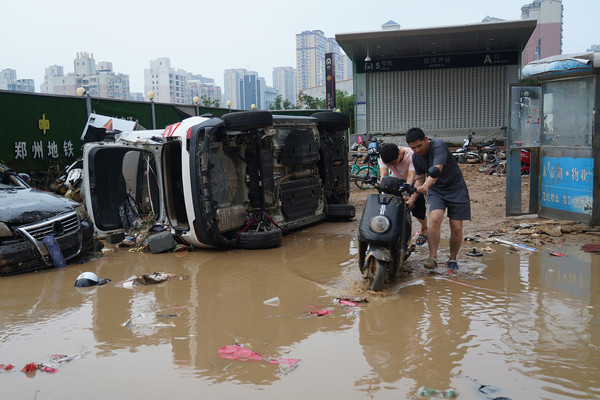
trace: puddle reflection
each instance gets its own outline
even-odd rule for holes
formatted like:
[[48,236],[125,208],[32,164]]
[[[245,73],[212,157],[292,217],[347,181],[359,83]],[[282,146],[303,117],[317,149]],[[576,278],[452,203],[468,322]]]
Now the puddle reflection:
[[[356,241],[341,237],[311,234],[309,229],[286,235],[282,248],[257,251],[204,251],[152,255],[121,250],[91,262],[58,270],[0,279],[1,364],[10,362],[19,368],[32,361],[42,362],[54,353],[82,355],[52,376],[41,373],[29,379],[21,372],[0,372],[0,398],[33,398],[32,378],[45,399],[57,399],[75,391],[87,392],[85,382],[92,378],[115,382],[90,398],[135,397],[137,390],[127,382],[169,379],[168,387],[157,387],[147,398],[192,398],[191,393],[209,396],[243,396],[248,399],[280,398],[298,392],[298,399],[336,391],[336,398],[412,398],[422,386],[444,390],[452,387],[464,400],[486,398],[480,387],[496,388],[494,397],[523,398],[591,398],[600,396],[599,256],[581,252],[577,246],[516,252],[502,245],[495,246],[496,252],[482,257],[461,257],[461,272],[450,274],[442,267],[435,275],[421,267],[427,253],[421,249],[410,257],[413,273],[398,277],[379,294],[369,293],[357,267]],[[220,358],[216,349],[235,342],[269,357],[302,359],[296,367]],[[172,278],[161,284],[121,288],[111,285],[132,276],[155,272],[185,274],[187,279]],[[73,288],[76,277],[83,271],[94,271],[99,277],[113,279],[106,287]],[[333,302],[334,298],[343,294],[368,297],[368,303],[352,309]],[[309,314],[315,307],[329,308],[333,312],[320,318]],[[279,306],[264,305],[265,299],[279,297]],[[549,251],[558,251],[568,257],[554,257]]]

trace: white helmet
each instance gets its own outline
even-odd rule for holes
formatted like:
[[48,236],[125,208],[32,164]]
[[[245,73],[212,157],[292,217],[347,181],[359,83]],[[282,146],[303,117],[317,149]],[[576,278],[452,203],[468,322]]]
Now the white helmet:
[[91,272],[82,272],[77,278],[75,283],[75,287],[88,287],[96,285],[99,283],[99,279],[97,275],[95,273]]

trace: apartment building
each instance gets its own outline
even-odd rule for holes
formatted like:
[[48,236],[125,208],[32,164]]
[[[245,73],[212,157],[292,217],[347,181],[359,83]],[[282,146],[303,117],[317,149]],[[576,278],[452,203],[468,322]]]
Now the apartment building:
[[318,86],[325,84],[325,62],[324,64],[325,53],[331,52],[334,53],[336,80],[352,79],[352,62],[343,51],[334,38],[326,38],[323,31],[317,30],[305,31],[296,35],[296,91],[298,92],[306,88]]
[[82,52],[76,54],[74,61],[74,72],[65,75],[63,66],[53,65],[45,69],[44,83],[40,85],[40,93],[68,95],[75,95],[77,87],[83,87],[91,96],[96,97],[122,99],[128,99],[130,88],[128,74],[114,73],[112,63],[107,61],[103,61],[97,64],[92,53]]
[[288,66],[286,67],[274,67],[272,75],[273,83],[273,87],[277,89],[283,100],[288,100],[291,104],[295,104],[297,95],[296,93],[295,78],[295,71],[293,67]]
[[17,71],[13,69],[5,69],[0,71],[0,90],[7,90],[25,92],[35,92],[35,88],[33,79],[17,79]]
[[531,20],[533,19],[537,20],[537,25],[522,53],[522,66],[530,62],[551,56],[562,54],[562,36],[563,6],[561,0],[534,0],[532,3],[524,5],[521,9],[521,19]]

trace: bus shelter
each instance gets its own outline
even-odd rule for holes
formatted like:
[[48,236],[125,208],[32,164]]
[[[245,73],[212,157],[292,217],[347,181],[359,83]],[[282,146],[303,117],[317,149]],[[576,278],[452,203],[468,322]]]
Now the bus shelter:
[[[599,198],[600,138],[600,91],[598,77],[600,73],[600,52],[554,56],[527,64],[522,71],[524,83],[511,85],[509,89],[510,111],[507,146],[506,216],[533,213],[545,218],[579,221],[592,225],[600,225],[600,202],[594,200]],[[530,158],[530,172],[528,176],[522,174],[522,157],[525,153]],[[522,179],[529,179],[529,200],[522,198]],[[528,204],[528,210],[523,210],[523,204]]]

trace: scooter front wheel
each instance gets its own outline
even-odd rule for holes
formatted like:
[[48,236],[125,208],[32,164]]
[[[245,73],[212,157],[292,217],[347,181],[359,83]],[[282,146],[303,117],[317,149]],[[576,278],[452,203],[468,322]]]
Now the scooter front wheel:
[[369,268],[370,290],[376,292],[381,291],[385,282],[386,278],[387,263],[376,259],[372,257],[369,262]]

